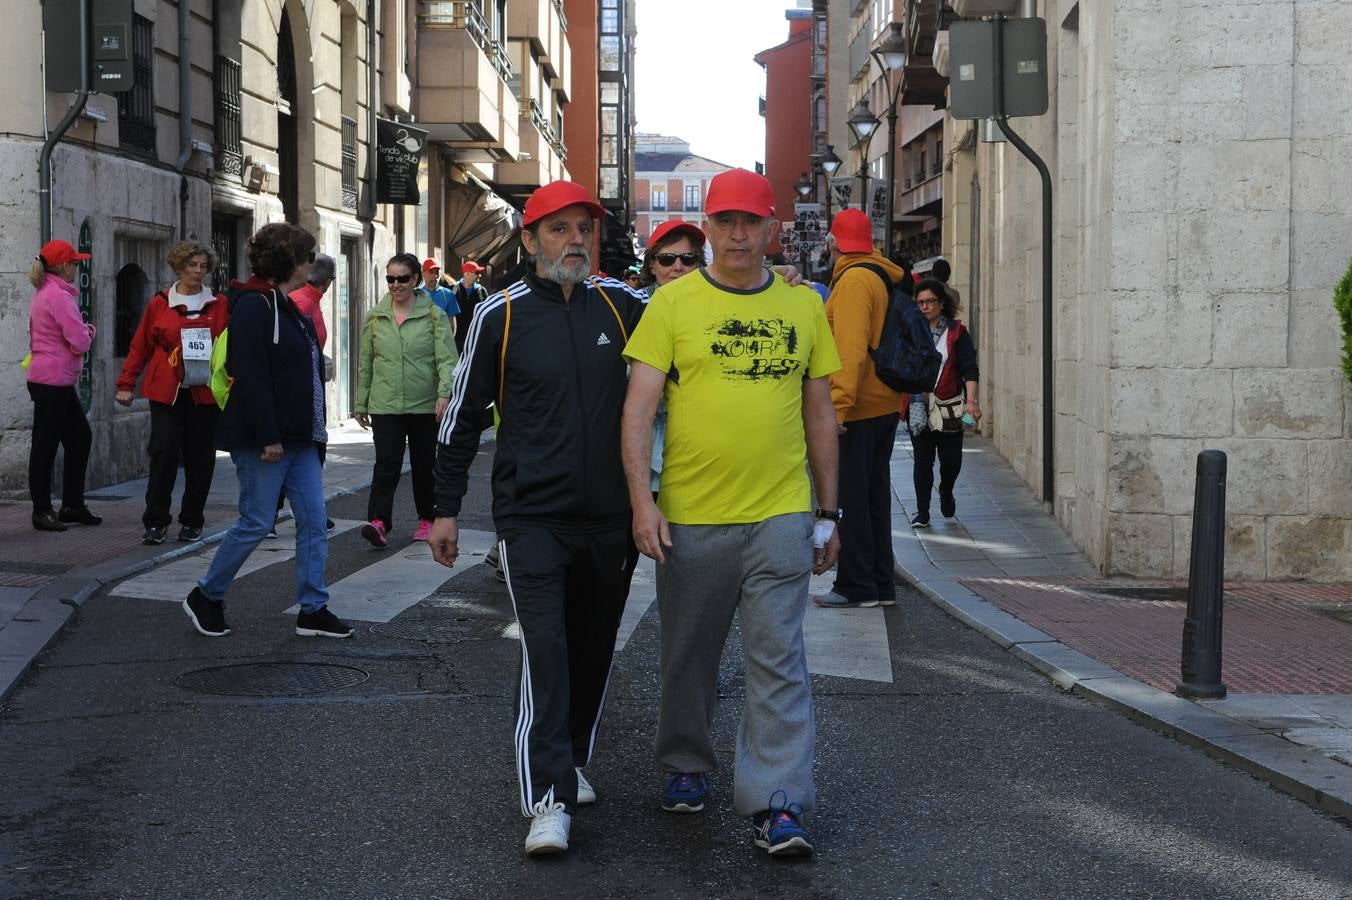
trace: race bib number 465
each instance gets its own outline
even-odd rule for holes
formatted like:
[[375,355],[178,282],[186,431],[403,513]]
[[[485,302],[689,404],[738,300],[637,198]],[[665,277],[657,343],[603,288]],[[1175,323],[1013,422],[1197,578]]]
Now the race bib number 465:
[[181,330],[182,356],[184,360],[192,360],[209,361],[211,357],[212,341],[210,328],[185,328]]

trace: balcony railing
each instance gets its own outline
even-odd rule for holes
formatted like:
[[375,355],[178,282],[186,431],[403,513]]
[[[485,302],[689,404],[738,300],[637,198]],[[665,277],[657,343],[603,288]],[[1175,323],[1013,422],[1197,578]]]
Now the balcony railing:
[[652,211],[661,212],[667,211],[667,204],[665,200],[661,201],[654,201],[651,207]]
[[568,27],[568,22],[565,13],[562,0],[552,0],[552,4],[559,19],[562,30],[567,33]]
[[873,36],[872,16],[870,14],[863,27],[850,44],[848,59],[850,80],[855,80],[864,76],[870,65],[871,57],[869,52],[872,46]]
[[491,36],[483,11],[475,0],[419,0],[418,13],[418,27],[446,27],[463,29],[487,57],[505,82],[510,82],[514,72],[507,48]]
[[342,115],[341,175],[342,208],[354,212],[357,207],[357,124],[355,119]]
[[218,54],[215,63],[215,155],[217,170],[224,174],[238,176],[242,173],[242,156],[240,62]]

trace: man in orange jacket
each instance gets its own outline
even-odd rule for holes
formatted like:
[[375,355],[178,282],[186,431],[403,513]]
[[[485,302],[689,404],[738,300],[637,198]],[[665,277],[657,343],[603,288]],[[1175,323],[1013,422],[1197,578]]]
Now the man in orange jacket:
[[873,249],[872,224],[860,209],[846,209],[835,216],[827,242],[832,264],[831,291],[825,310],[843,367],[828,377],[839,430],[839,492],[841,549],[832,591],[812,598],[817,606],[832,608],[889,606],[895,604],[894,563],[891,541],[891,505],[890,458],[898,425],[902,397],[877,378],[869,350],[878,345],[889,304],[891,286],[904,276],[903,270]]

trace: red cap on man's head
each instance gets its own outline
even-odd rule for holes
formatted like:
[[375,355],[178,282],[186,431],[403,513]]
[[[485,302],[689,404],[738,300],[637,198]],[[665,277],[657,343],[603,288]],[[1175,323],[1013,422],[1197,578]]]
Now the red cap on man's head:
[[593,218],[602,218],[605,214],[605,209],[593,200],[584,186],[564,179],[544,185],[531,194],[525,205],[522,224],[527,226],[547,216],[573,205],[580,205],[586,208]]
[[646,244],[646,249],[651,249],[668,236],[676,232],[687,233],[697,246],[701,246],[705,243],[706,237],[703,231],[696,225],[679,219],[673,219],[661,223],[655,227]]
[[77,252],[73,245],[66,241],[57,238],[46,243],[42,248],[39,255],[45,266],[50,268],[62,265],[69,262],[87,260],[91,258],[90,254]]
[[735,168],[719,173],[710,181],[705,204],[706,215],[729,211],[740,211],[767,218],[774,214],[774,196],[769,181],[763,176],[742,168]]
[[873,240],[872,225],[867,215],[860,209],[848,208],[836,214],[831,225],[830,234],[834,237],[841,253],[868,253],[873,251]]
[[430,258],[425,259],[422,265],[423,271],[426,271],[432,269],[440,269],[442,268],[438,261],[434,258],[428,257]]
[[485,268],[471,260],[463,263],[461,270],[461,275],[472,273],[478,274],[483,272]]

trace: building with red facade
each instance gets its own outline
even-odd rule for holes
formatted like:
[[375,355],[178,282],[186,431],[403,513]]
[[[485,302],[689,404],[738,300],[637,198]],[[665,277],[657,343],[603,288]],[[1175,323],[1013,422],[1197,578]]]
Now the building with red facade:
[[[787,222],[793,219],[794,204],[800,200],[794,185],[812,169],[811,87],[813,17],[811,9],[789,9],[784,13],[789,25],[789,36],[783,43],[759,52],[754,58],[766,71],[766,91],[760,110],[765,119],[765,142],[764,173],[772,185],[779,219]],[[770,247],[770,253],[781,252],[777,242]]]

